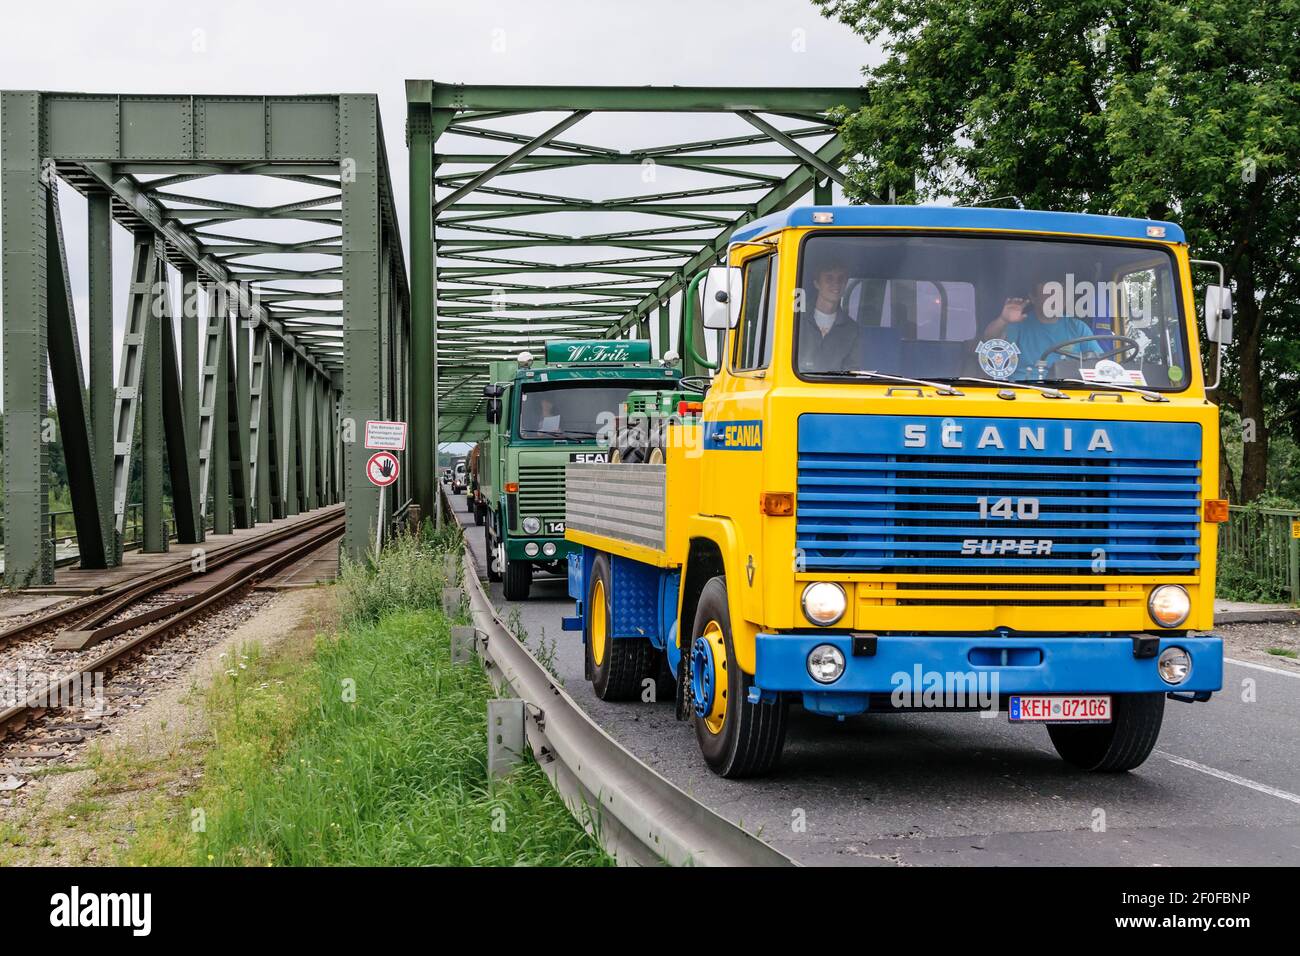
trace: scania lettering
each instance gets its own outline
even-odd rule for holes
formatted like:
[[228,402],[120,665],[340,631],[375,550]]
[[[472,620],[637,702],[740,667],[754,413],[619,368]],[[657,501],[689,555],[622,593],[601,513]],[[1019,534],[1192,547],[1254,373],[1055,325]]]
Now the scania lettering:
[[[936,673],[938,686],[987,687],[991,707],[1013,723],[1042,722],[1062,759],[1086,771],[1125,771],[1142,764],[1155,745],[1167,701],[1204,702],[1222,685],[1222,641],[1212,633],[1217,527],[1227,509],[1219,494],[1218,409],[1210,399],[1231,333],[1231,297],[1215,264],[1194,260],[1178,225],[1138,219],[992,208],[820,207],[781,211],[738,229],[718,264],[692,278],[685,310],[721,337],[717,373],[629,399],[621,422],[649,414],[610,462],[570,462],[566,474],[569,591],[577,607],[565,627],[582,632],[588,677],[602,700],[641,701],[647,681],[673,682],[677,717],[691,722],[705,763],[727,778],[767,773],[780,758],[792,708],[828,717],[973,708],[944,694],[895,694],[894,674]],[[1205,281],[1205,331],[1212,353],[1202,356],[1193,271]]]

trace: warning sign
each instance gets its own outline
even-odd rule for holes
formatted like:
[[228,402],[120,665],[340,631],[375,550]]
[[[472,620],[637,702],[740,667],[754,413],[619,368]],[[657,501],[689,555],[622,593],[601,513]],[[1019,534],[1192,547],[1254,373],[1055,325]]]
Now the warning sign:
[[1291,536],[1294,538],[1300,538],[1300,520],[1293,520],[1291,523]]
[[371,456],[367,463],[366,470],[367,477],[372,484],[382,488],[392,484],[396,481],[400,468],[397,458],[387,451],[381,451]]
[[406,450],[406,439],[407,423],[400,421],[367,421],[365,428],[365,447],[369,449]]

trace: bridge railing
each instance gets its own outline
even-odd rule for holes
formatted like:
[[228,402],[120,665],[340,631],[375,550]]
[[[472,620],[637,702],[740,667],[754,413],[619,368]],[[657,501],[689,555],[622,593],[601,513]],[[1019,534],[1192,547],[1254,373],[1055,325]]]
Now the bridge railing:
[[[78,539],[73,510],[50,511],[47,529],[47,539],[54,549],[56,565],[61,566],[74,563],[79,559]],[[143,545],[143,504],[138,502],[128,504],[123,530],[123,548],[128,551],[137,549]],[[170,502],[164,502],[164,524],[169,540],[175,540],[177,535],[174,514]],[[203,520],[206,532],[214,532],[214,517],[213,510],[210,505]],[[4,555],[4,522],[0,517],[0,561]]]
[[1300,603],[1300,536],[1300,511],[1243,505],[1230,507],[1230,520],[1221,527],[1219,539],[1218,590],[1221,595],[1259,601]]

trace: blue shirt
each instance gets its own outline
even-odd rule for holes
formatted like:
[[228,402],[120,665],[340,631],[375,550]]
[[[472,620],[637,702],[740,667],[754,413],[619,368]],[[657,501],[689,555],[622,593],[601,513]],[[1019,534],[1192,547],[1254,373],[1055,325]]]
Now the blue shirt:
[[[1013,376],[1015,380],[1024,381],[1035,376],[1036,364],[1045,351],[1062,342],[1094,334],[1092,329],[1083,321],[1074,317],[1063,316],[1052,323],[1043,323],[1034,311],[1030,311],[1022,322],[1008,324],[1000,337],[1017,345],[1020,350],[1017,367]],[[1071,345],[1067,351],[1077,356],[1085,354],[1101,354],[1102,350],[1096,340]],[[1047,357],[1048,365],[1062,357],[1059,352]]]

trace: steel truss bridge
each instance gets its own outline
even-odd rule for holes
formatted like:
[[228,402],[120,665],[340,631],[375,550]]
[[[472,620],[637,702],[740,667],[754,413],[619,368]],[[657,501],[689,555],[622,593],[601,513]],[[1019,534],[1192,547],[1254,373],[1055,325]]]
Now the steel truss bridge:
[[[805,199],[828,204],[845,156],[831,111],[861,105],[859,89],[473,86],[407,81],[410,275],[405,262],[377,99],[374,95],[210,96],[4,91],[0,98],[4,393],[4,579],[9,588],[52,584],[56,557],[49,508],[52,439],[57,434],[66,466],[81,567],[119,565],[129,500],[139,494],[144,551],[167,550],[171,525],[177,544],[199,544],[209,526],[220,533],[346,501],[345,553],[360,558],[404,514],[436,515],[436,447],[486,435],[482,389],[491,362],[561,337],[651,338],[657,355],[678,350],[692,373],[707,350],[702,331],[681,343],[681,300],[691,275],[719,258],[734,227]],[[411,425],[400,477],[383,510],[365,477],[364,422],[402,419]],[[71,274],[59,203],[60,183],[85,197],[86,276]],[[128,288],[114,290],[113,223],[130,235],[132,262]],[[87,342],[82,348],[73,290],[84,286]]]

